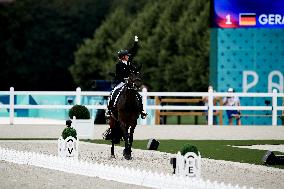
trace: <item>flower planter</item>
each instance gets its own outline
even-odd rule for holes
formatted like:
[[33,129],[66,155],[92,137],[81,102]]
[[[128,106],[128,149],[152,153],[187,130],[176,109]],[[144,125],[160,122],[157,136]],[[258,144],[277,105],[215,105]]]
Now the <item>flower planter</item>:
[[92,119],[79,119],[73,118],[72,121],[72,126],[76,129],[78,138],[83,139],[95,139],[94,134],[95,134],[94,127],[94,120]]

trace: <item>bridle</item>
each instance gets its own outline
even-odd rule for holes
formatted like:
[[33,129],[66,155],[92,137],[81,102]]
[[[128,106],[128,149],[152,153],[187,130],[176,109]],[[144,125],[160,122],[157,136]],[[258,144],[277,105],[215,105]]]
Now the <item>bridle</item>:
[[126,87],[129,89],[138,91],[141,85],[142,85],[142,81],[140,77],[139,78],[140,74],[139,72],[132,71],[128,78],[126,80]]

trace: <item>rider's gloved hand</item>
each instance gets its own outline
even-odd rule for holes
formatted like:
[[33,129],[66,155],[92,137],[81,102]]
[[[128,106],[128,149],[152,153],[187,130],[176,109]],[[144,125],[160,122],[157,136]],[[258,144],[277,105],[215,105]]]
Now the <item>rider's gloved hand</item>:
[[138,42],[138,36],[136,34],[134,40],[136,42]]

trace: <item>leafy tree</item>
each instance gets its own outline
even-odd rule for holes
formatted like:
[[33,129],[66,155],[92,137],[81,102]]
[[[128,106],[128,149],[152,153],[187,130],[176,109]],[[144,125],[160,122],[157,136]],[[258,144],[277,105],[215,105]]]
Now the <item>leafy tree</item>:
[[[124,1],[120,1],[122,2],[107,19],[102,25],[96,32],[93,39],[88,39],[78,50],[75,54],[75,64],[70,67],[70,70],[77,84],[84,89],[90,89],[90,81],[97,79],[112,79],[109,75],[110,72],[114,72],[114,70],[116,58],[116,54],[119,49],[116,41],[121,38],[122,35],[130,24],[134,18],[137,11],[133,11],[133,7],[140,8],[139,6],[132,6],[128,7],[129,4]],[[138,4],[141,5],[141,1],[137,1]]]
[[111,79],[107,72],[114,72],[117,50],[129,47],[133,41],[134,35],[139,35],[141,49],[139,50],[134,62],[143,64],[144,80],[152,91],[199,91],[206,90],[208,84],[209,40],[209,0],[203,0],[159,0],[155,1],[141,0],[134,1],[130,0],[115,1],[111,0],[86,0],[82,1],[76,0],[23,0],[8,4],[0,4],[0,56],[1,62],[0,79],[5,82],[1,83],[0,89],[6,90],[12,85],[18,90],[69,90],[75,87],[73,80],[84,89],[90,89],[90,81],[94,79]]
[[[112,13],[96,32],[93,39],[86,40],[77,52],[75,64],[71,68],[72,75],[76,81],[80,86],[85,85],[85,81],[92,78],[99,79],[109,79],[107,72],[114,70],[114,66],[116,50],[127,47],[133,43],[133,37],[137,34],[140,39],[140,49],[135,61],[143,64],[144,80],[152,91],[201,91],[207,89],[208,82],[209,48],[209,1],[205,0],[179,0],[173,1],[169,0],[147,1],[141,6],[134,6],[129,4],[130,2],[126,0]],[[88,71],[80,71],[85,69],[87,64],[89,68]]]
[[76,87],[68,68],[74,61],[73,53],[84,38],[92,37],[94,31],[101,23],[111,6],[112,0],[86,0],[82,1],[76,0],[22,0],[6,4],[0,4],[0,21],[1,25],[0,34],[0,54],[1,62],[0,79],[6,82],[1,82],[0,90],[7,90],[10,86],[14,86],[18,90],[72,90]]

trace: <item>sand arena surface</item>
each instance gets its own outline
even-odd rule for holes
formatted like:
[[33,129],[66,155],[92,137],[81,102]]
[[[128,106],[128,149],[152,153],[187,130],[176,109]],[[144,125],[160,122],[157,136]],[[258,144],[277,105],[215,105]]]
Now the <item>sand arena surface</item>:
[[[85,188],[95,186],[95,188],[147,188],[144,187],[109,181],[97,178],[92,178],[80,175],[76,175],[47,169],[24,165],[19,165],[1,161],[0,164],[1,175],[0,180],[1,185],[5,188]],[[280,169],[256,165],[208,159],[202,158],[201,177],[206,180],[216,181],[247,186],[257,188],[284,188],[284,170]],[[81,141],[79,149],[79,159],[88,160],[88,161],[137,168],[145,170],[150,170],[154,172],[172,173],[172,168],[168,160],[174,155],[172,154],[164,153],[153,151],[146,151],[135,149],[133,149],[133,159],[129,161],[125,160],[122,155],[122,148],[116,146],[115,151],[116,159],[110,159],[110,145],[94,144],[82,142]],[[57,141],[0,141],[0,146],[3,147],[23,151],[40,152],[46,154],[50,154],[57,155]],[[73,185],[69,187],[69,183]]]
[[[21,165],[0,161],[0,170],[1,174],[0,181],[0,188],[19,188],[23,189],[36,188],[48,188],[52,189],[57,188],[74,188],[121,189],[119,188],[131,189],[136,188],[138,189],[146,187],[137,186],[78,175],[31,166]],[[183,126],[161,125],[159,126],[139,126],[135,129],[134,140],[149,139],[149,138],[164,139],[209,140],[284,140],[284,126],[210,126]],[[202,158],[201,177],[206,180],[216,181],[257,188],[278,189],[284,188],[284,170],[280,169],[256,165],[224,161],[214,160]],[[122,148],[115,147],[116,159],[110,159],[110,146],[80,142],[79,153],[79,159],[102,163],[106,163],[112,165],[118,165],[165,173],[172,173],[172,169],[169,160],[174,154],[162,153],[153,151],[133,150],[133,159],[129,161],[125,160],[122,155]],[[65,127],[64,124],[52,125],[40,125],[35,123],[33,124],[18,124],[14,125],[0,124],[0,138],[52,138],[57,139]],[[57,140],[25,141],[14,141],[0,140],[0,146],[11,149],[57,155]],[[102,140],[102,134],[106,129],[107,125],[95,125],[95,137]]]
[[[138,125],[135,130],[134,136],[134,140],[141,139],[148,139],[153,138],[157,139],[198,140],[284,140],[284,126],[210,126],[184,125],[161,125],[157,126],[153,125],[148,125],[144,126]],[[52,125],[47,124],[43,125],[37,124],[18,124],[12,125],[4,124],[0,124],[0,138],[39,138],[43,139],[46,138],[51,138],[58,139],[65,126],[64,124]],[[109,127],[106,125],[94,125],[94,135],[95,139],[102,139],[102,133]]]

